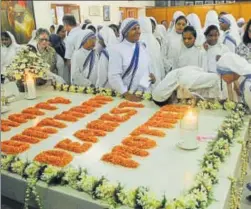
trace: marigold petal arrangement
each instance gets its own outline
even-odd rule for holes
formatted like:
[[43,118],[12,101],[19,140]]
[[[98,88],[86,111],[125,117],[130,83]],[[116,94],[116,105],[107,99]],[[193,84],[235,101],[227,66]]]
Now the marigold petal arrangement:
[[91,148],[92,144],[90,143],[85,143],[81,144],[78,142],[74,142],[69,139],[65,139],[56,144],[55,148],[58,148],[73,152],[78,153],[82,153],[87,151]]
[[63,97],[57,97],[47,100],[47,103],[56,104],[70,104],[71,102],[71,100],[69,99],[67,99]]
[[64,151],[58,150],[47,150],[42,152],[35,157],[34,160],[35,161],[42,163],[53,165],[53,166],[64,167],[70,163],[73,159],[73,156],[70,154]]
[[47,110],[56,110],[57,108],[57,107],[50,104],[46,102],[40,102],[42,103],[37,103],[39,104],[35,105],[35,109],[36,108]]
[[6,141],[2,141],[1,144],[1,151],[6,154],[10,154],[13,155],[21,153],[27,150],[28,148],[29,150],[30,145],[26,143],[10,140]]

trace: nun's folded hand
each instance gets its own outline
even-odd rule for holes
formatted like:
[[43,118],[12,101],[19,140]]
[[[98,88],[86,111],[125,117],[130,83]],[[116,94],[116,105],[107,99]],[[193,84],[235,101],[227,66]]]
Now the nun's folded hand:
[[150,80],[150,81],[153,85],[156,81],[156,78],[153,73],[151,73],[149,74]]
[[128,92],[127,92],[123,95],[125,99],[133,102],[140,102],[142,99],[134,94],[132,94]]

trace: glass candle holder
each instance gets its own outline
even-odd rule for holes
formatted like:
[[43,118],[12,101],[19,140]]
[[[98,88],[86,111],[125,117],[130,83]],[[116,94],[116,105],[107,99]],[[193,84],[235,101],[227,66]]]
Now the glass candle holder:
[[191,150],[189,149],[194,149],[198,148],[198,143],[196,138],[198,133],[198,112],[196,109],[190,108],[192,109],[189,109],[183,118],[180,122],[180,140],[179,145],[181,148]]
[[25,78],[24,84],[25,92],[25,98],[30,100],[31,99],[35,99],[36,97],[36,84],[35,79],[32,75],[28,74],[27,75]]

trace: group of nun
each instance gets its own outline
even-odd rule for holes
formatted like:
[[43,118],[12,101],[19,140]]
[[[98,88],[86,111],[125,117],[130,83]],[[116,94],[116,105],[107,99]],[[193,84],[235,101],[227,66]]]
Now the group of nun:
[[[207,13],[203,29],[199,17],[194,13],[186,16],[180,11],[175,12],[168,29],[163,24],[158,24],[153,17],[126,18],[119,27],[119,34],[116,34],[112,28],[107,26],[96,28],[92,25],[85,25],[86,28],[76,27],[68,31],[68,35],[65,39],[65,59],[70,58],[69,84],[85,86],[94,86],[102,88],[110,88],[120,93],[125,99],[133,101],[141,101],[135,92],[150,92],[156,104],[163,105],[181,98],[199,97],[209,99],[228,99],[245,102],[251,108],[251,24],[250,20],[241,30],[232,14],[219,15],[213,10]],[[11,50],[15,50],[17,45],[13,38]],[[70,42],[75,45],[70,50]]]

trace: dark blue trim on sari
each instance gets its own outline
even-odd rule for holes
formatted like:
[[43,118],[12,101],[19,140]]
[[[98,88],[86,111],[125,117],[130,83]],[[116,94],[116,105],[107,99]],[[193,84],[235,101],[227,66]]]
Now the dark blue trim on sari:
[[83,71],[85,70],[88,64],[89,64],[89,70],[88,74],[87,79],[89,79],[94,66],[95,60],[95,50],[92,50],[87,57],[83,65]]
[[128,91],[129,91],[133,82],[134,77],[138,68],[139,56],[140,46],[138,42],[137,41],[134,51],[133,56],[131,60],[130,64],[122,77],[122,80],[127,76],[131,74],[132,71],[131,79],[128,87]]

